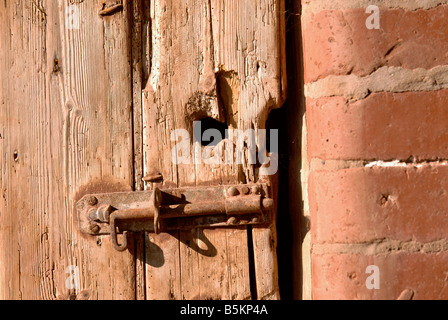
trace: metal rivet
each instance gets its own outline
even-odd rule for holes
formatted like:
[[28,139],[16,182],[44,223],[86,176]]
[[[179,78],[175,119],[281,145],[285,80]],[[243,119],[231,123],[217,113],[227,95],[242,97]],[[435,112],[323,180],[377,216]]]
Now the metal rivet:
[[253,223],[258,223],[260,221],[258,217],[254,217],[251,221]]
[[228,189],[228,192],[229,196],[237,196],[239,193],[237,188],[236,187],[232,187]]
[[244,186],[243,188],[242,186],[242,190],[241,188],[242,193],[246,195],[250,193],[250,189],[246,186]]
[[94,196],[89,196],[87,199],[87,203],[92,206],[96,205],[98,203],[98,199]]

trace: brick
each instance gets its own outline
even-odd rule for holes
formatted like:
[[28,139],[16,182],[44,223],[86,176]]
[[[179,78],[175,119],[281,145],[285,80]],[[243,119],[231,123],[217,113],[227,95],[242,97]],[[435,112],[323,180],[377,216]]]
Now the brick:
[[309,181],[309,200],[311,219],[311,234],[313,243],[358,243],[367,242],[377,239],[388,239],[404,241],[416,241],[424,243],[443,239],[448,233],[448,221],[446,217],[448,198],[448,165],[430,165],[426,164],[418,168],[413,166],[403,167],[391,167],[355,168],[333,171],[315,171],[310,174]]
[[365,8],[361,8],[341,10],[325,10],[317,13],[305,12],[303,16],[303,33],[305,82],[312,82],[332,74],[338,75],[353,74],[361,76],[367,75],[382,66],[400,66],[407,69],[422,68],[430,69],[435,66],[448,64],[448,30],[446,23],[448,16],[448,5],[442,5],[429,10],[408,11],[401,9],[392,9],[380,8],[380,29],[366,29],[365,22],[370,14],[365,13]]
[[440,159],[448,159],[448,89],[430,92],[386,93],[372,94],[363,100],[352,103],[348,103],[343,97],[333,97],[314,99],[307,99],[307,114],[309,158],[332,159],[352,159],[406,160],[413,158],[418,161]]
[[[396,300],[405,289],[412,290],[414,300],[433,299],[448,299],[448,288],[447,284],[448,278],[448,252],[443,252],[435,254],[413,253],[401,253],[386,254],[373,256],[343,254],[339,255],[328,254],[312,256],[312,275],[313,299],[320,300],[330,300],[334,299],[351,300],[356,299],[360,300],[375,299]],[[376,265],[379,269],[380,288],[368,290],[365,283],[370,274],[366,274],[366,268],[370,265]]]

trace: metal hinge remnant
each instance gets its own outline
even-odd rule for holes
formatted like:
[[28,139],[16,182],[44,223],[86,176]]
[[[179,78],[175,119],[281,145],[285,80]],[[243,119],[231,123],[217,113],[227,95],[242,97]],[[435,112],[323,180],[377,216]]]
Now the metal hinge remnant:
[[[164,231],[186,229],[225,227],[243,225],[270,225],[272,221],[274,202],[269,193],[269,187],[265,184],[247,184],[245,185],[198,187],[190,188],[161,190],[157,188],[148,191],[109,193],[86,195],[77,202],[78,217],[80,230],[85,233],[93,235],[103,235],[110,234],[114,247],[119,251],[127,250],[127,232],[153,232],[157,234]],[[118,243],[117,234],[123,234],[122,244]]]

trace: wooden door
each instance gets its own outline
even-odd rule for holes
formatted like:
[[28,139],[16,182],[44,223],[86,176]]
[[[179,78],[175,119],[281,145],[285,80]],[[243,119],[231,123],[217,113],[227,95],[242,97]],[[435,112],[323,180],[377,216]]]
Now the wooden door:
[[[263,129],[270,110],[282,106],[285,96],[283,0],[256,1],[222,0],[200,1],[133,1],[13,0],[0,3],[0,238],[0,299],[278,299],[275,222],[270,228],[247,227],[170,232],[157,235],[149,233],[134,235],[128,251],[119,252],[114,249],[108,236],[91,236],[83,234],[78,228],[75,204],[84,194],[192,186],[268,182],[275,194],[277,175],[261,176],[259,166],[242,164],[209,165],[202,163],[174,164],[170,155],[176,143],[170,137],[174,129],[184,129],[193,133],[193,121],[211,117],[231,129]],[[191,140],[192,155],[204,148]]]

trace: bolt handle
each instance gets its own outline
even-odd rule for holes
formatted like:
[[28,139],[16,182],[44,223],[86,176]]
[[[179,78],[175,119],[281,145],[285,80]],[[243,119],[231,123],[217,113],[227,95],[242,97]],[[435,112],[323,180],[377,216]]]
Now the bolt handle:
[[127,236],[129,231],[123,231],[123,240],[122,244],[118,244],[117,233],[117,221],[124,220],[131,220],[146,219],[149,217],[154,217],[154,227],[156,234],[160,233],[160,207],[162,199],[162,194],[159,188],[155,188],[151,196],[150,201],[150,206],[146,208],[136,209],[129,209],[119,210],[112,213],[109,217],[110,230],[111,238],[113,245],[116,250],[121,252],[126,250],[128,246]]

